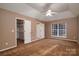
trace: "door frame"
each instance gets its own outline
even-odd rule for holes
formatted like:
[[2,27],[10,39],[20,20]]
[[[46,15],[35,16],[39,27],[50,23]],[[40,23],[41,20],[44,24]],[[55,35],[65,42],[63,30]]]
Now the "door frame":
[[[24,18],[16,17],[15,20],[15,35],[16,43],[18,46],[17,39],[17,19],[20,19],[24,21],[24,23],[26,19]],[[24,42],[23,42],[25,45],[25,39],[24,37]],[[30,21],[29,19],[28,21]],[[32,39],[32,35],[31,38]],[[32,42],[32,40],[30,41]],[[29,43],[30,43],[30,42],[29,41]]]
[[[24,18],[16,17],[15,20],[15,37],[17,46],[18,46],[17,39],[17,19],[20,19],[24,21],[25,19]],[[23,43],[24,43],[24,42],[23,41]]]

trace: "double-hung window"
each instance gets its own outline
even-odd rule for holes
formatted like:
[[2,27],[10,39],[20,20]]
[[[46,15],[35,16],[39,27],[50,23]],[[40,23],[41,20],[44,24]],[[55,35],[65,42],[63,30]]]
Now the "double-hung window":
[[67,24],[52,24],[51,28],[52,32],[51,30],[51,36],[56,37],[62,37],[66,38],[67,36]]

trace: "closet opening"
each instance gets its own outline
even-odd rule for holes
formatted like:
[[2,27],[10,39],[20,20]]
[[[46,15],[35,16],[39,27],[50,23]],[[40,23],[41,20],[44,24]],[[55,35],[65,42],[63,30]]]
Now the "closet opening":
[[18,19],[16,19],[17,23],[17,45],[19,46],[23,44],[24,44],[24,20]]

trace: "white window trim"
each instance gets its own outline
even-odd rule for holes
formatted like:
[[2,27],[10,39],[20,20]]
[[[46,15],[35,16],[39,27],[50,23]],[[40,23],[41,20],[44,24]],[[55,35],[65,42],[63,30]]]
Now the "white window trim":
[[[56,37],[56,35],[52,35],[52,30],[56,30],[54,29],[52,29],[52,25],[54,24],[51,24],[51,37],[59,38],[57,37],[62,38],[67,38],[67,23],[65,23],[65,34],[64,36],[59,36],[58,32]],[[59,33],[59,28],[58,31]],[[63,30],[64,30],[64,29],[60,29]]]

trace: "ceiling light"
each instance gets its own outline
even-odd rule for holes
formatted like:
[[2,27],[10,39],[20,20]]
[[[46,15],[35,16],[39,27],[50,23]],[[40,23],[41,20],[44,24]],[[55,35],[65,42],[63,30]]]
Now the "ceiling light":
[[52,16],[52,12],[53,11],[49,10],[46,12],[46,16]]
[[53,12],[50,10],[49,9],[46,13],[46,16],[52,16],[57,14],[57,12]]

